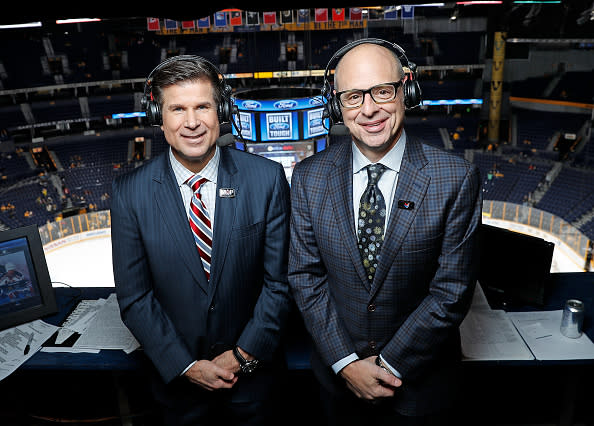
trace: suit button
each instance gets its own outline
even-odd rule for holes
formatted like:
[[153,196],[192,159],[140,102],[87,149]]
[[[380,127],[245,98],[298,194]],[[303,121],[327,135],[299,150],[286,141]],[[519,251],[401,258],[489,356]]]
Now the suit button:
[[372,340],[370,341],[369,342],[369,347],[373,350],[377,349],[376,348],[376,342]]
[[210,313],[211,312],[214,312],[215,308],[215,305],[211,305],[209,308]]
[[370,312],[374,312],[376,309],[376,305],[374,304],[369,304],[367,308],[368,311]]

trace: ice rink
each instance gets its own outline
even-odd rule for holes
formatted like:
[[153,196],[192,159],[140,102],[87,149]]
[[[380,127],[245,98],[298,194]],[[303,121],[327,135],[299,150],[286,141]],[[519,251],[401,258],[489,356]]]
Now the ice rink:
[[111,238],[109,230],[103,230],[106,232],[89,234],[78,234],[81,238],[69,238],[60,240],[61,244],[52,243],[45,246],[46,260],[50,277],[55,287],[60,287],[62,283],[75,287],[114,287],[111,250]]
[[[79,234],[57,241],[45,246],[46,259],[51,279],[55,286],[62,286],[59,282],[75,287],[114,287],[114,281],[112,267],[111,244],[110,230],[102,230]],[[575,256],[571,254],[569,249],[556,243],[552,263],[551,272],[581,272],[583,266]]]

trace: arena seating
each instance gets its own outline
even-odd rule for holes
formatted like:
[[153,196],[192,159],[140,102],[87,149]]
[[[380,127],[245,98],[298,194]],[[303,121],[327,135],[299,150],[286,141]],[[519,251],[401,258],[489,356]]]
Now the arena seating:
[[[71,200],[67,201],[54,185],[42,186],[39,170],[26,161],[26,152],[1,156],[0,165],[3,176],[0,185],[0,204],[13,203],[16,209],[0,211],[0,221],[9,227],[52,220],[56,212],[36,200],[44,188],[60,210],[64,202],[108,210],[112,178],[139,165],[128,158],[129,141],[136,133],[151,138],[151,159],[166,148],[166,142],[140,120],[125,124],[106,125],[104,118],[116,112],[133,112],[138,106],[134,95],[143,89],[140,84],[130,86],[101,84],[74,92],[66,90],[33,92],[13,99],[2,97],[0,103],[0,129],[12,129],[68,120],[71,131],[56,129],[19,130],[22,137],[45,136],[44,143],[62,166],[57,175]],[[572,222],[594,208],[593,188],[594,144],[590,141],[563,160],[554,149],[554,138],[561,132],[577,133],[589,117],[583,114],[535,111],[512,107],[505,119],[515,118],[515,145],[506,142],[493,151],[485,151],[479,133],[486,117],[477,108],[457,109],[435,108],[407,112],[406,130],[411,136],[464,157],[467,150],[474,151],[473,161],[479,166],[483,180],[483,193],[486,200],[499,200],[522,204],[537,189],[542,190],[546,175],[557,161],[564,161],[563,169],[536,206]],[[12,37],[0,39],[0,59],[6,71],[1,81],[4,89],[32,88],[56,84],[58,73],[66,84],[128,78],[143,79],[163,57],[178,53],[201,55],[219,66],[221,48],[235,48],[237,53],[227,65],[227,73],[267,71],[287,68],[287,62],[282,60],[281,43],[288,39],[288,34],[271,31],[256,33],[213,33],[164,38],[149,32],[131,34],[126,37],[82,31],[76,34],[56,33],[49,38],[57,63],[58,69],[47,68],[41,59],[48,56],[43,38]],[[455,65],[484,63],[481,47],[485,36],[481,32],[405,34],[400,27],[369,26],[366,36],[393,40],[405,48],[409,59],[419,65]],[[481,77],[471,73],[456,77],[429,72],[420,78],[424,99],[477,98],[477,90],[488,90]],[[308,60],[312,69],[324,69],[332,54],[345,43],[364,36],[363,30],[329,30],[294,33],[292,40],[311,46]],[[548,98],[592,103],[591,73],[571,71],[562,75]],[[548,75],[510,82],[510,96],[542,98],[553,77]],[[580,226],[583,231],[594,239],[594,222],[590,220]],[[81,136],[82,130],[96,131],[95,136]],[[307,67],[305,61],[298,61],[297,68]],[[20,182],[27,182],[20,189],[14,186]],[[254,83],[231,81],[232,85]],[[89,110],[83,113],[85,101]],[[308,83],[319,85],[319,80]],[[34,215],[24,216],[30,210]]]

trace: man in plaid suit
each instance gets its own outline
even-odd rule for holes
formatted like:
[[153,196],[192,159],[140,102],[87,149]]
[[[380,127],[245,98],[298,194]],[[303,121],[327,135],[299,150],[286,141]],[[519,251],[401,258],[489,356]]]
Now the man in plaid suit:
[[[292,207],[289,282],[306,327],[313,340],[312,368],[321,385],[325,411],[330,416],[323,424],[404,424],[408,425],[447,424],[455,401],[460,355],[459,325],[468,310],[476,279],[476,237],[481,218],[481,202],[479,170],[460,157],[412,139],[404,131],[405,83],[412,75],[406,75],[396,54],[381,44],[359,41],[344,53],[337,64],[331,101],[340,107],[341,118],[351,135],[352,142],[331,144],[327,149],[298,163],[292,177],[291,199]],[[365,229],[369,209],[360,200],[372,178],[365,170],[368,164],[381,164],[382,173],[375,187],[382,191],[374,199],[384,199],[378,216],[385,223]],[[361,241],[366,232],[373,236],[373,244]]]

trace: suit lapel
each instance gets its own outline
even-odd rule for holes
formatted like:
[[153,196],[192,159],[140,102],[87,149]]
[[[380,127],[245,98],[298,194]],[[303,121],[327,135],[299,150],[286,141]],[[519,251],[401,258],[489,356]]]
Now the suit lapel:
[[[217,179],[217,188],[216,205],[213,236],[213,246],[211,260],[211,277],[209,287],[209,294],[211,298],[217,285],[225,259],[233,225],[235,221],[236,208],[239,201],[239,197],[246,196],[241,191],[240,183],[236,176],[237,168],[227,149],[221,148],[221,153]],[[234,189],[235,197],[220,197],[220,189]]]
[[370,288],[357,246],[358,244],[354,226],[353,197],[352,152],[350,143],[342,143],[340,148],[337,152],[335,160],[335,166],[329,175],[328,186],[328,190],[335,214],[335,218],[329,219],[337,222],[341,238],[361,280],[369,292]]
[[[385,233],[384,245],[382,246],[381,257],[372,287],[371,292],[375,293],[384,281],[391,266],[392,261],[396,256],[402,245],[426,194],[431,178],[423,173],[422,169],[427,163],[421,144],[409,139],[407,143],[398,178],[397,186],[392,203],[388,226]],[[398,208],[399,200],[414,202],[414,208],[410,209]]]
[[173,172],[169,163],[168,150],[158,161],[162,161],[162,164],[153,177],[154,187],[154,197],[156,205],[160,212],[164,224],[167,228],[179,251],[179,255],[186,265],[196,281],[206,293],[208,286],[205,275],[200,267],[201,261],[192,234],[190,230],[186,213],[183,208],[183,203],[179,189],[175,180]]

